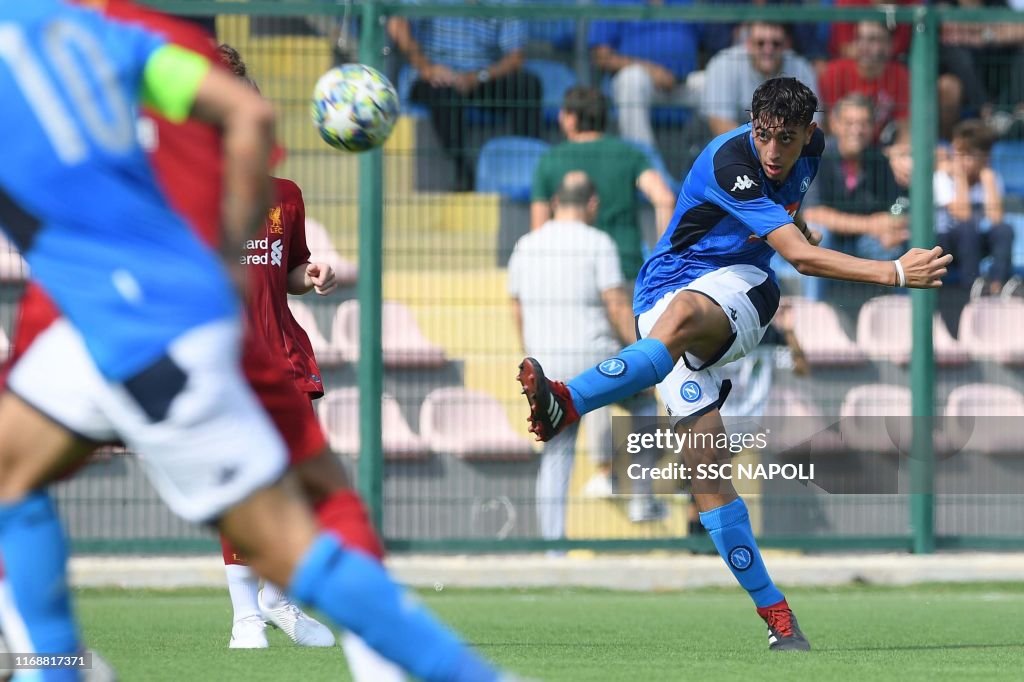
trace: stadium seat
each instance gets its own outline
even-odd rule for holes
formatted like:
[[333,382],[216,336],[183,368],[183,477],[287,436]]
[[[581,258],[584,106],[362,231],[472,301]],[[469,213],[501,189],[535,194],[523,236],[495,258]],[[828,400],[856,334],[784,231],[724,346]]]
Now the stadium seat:
[[840,428],[845,445],[852,451],[895,454],[897,444],[902,452],[909,448],[910,435],[911,393],[907,387],[887,384],[868,384],[851,388],[844,399],[840,409]]
[[316,220],[307,217],[305,221],[305,228],[307,245],[311,253],[311,261],[327,263],[334,268],[336,279],[339,286],[355,286],[359,270],[355,264],[341,256],[337,251],[326,228]]
[[[331,448],[336,452],[358,458],[360,450],[359,425],[359,396],[358,389],[350,387],[328,391],[324,397],[318,401],[318,413],[320,422],[328,436]],[[423,459],[429,455],[429,450],[424,440],[412,431],[402,414],[398,403],[392,395],[384,394],[382,398],[382,439],[385,458],[389,460]]]
[[958,338],[963,347],[967,348],[973,357],[1009,365],[1024,365],[1024,334],[1020,334],[1024,326],[1024,301],[1017,299],[1004,300],[993,298],[982,298],[968,303],[963,309],[960,320]]
[[28,276],[28,266],[14,245],[9,242],[1,232],[0,235],[0,282],[21,282],[26,280]]
[[1024,395],[1010,387],[996,384],[974,383],[957,387],[949,393],[944,416],[955,420],[965,442],[964,450],[989,454],[1024,454],[1024,408]]
[[1016,275],[1020,275],[1024,274],[1024,213],[1017,213],[1007,212],[1004,216],[1004,220],[1013,230],[1014,234],[1012,264]]
[[1002,177],[1007,194],[1024,198],[1024,142],[1012,141],[1000,141],[993,146],[991,160],[992,166]]
[[[399,302],[385,300],[382,311],[382,341],[384,366],[391,368],[421,368],[442,366],[448,361],[444,350],[431,342],[422,333],[411,310]],[[331,345],[348,362],[357,362],[359,353],[359,301],[349,300],[340,304],[332,322]]]
[[802,298],[790,298],[794,315],[794,332],[810,364],[820,366],[852,366],[865,363],[867,358],[863,351],[847,337],[836,313],[829,304]]
[[765,419],[771,430],[770,448],[773,453],[789,453],[795,456],[808,454],[806,444],[810,444],[810,454],[815,455],[837,454],[847,450],[838,432],[829,428],[834,419],[827,419],[809,396],[796,389],[787,387],[785,388],[773,388],[767,402]]
[[[857,326],[857,343],[868,356],[876,360],[886,360],[899,364],[907,364],[910,359],[912,341],[911,332],[911,302],[909,296],[892,295],[877,297],[867,302],[859,312]],[[939,365],[947,366],[964,364],[970,361],[969,354],[949,333],[940,316],[936,314],[933,318],[933,343],[935,359]]]
[[[552,19],[543,20],[531,20],[526,22],[528,39],[532,42],[546,43],[552,50],[568,52],[574,49],[576,36],[576,21],[571,19]],[[578,0],[545,0],[544,5],[575,5]]]
[[529,441],[515,432],[509,423],[506,411],[494,397],[484,393],[460,387],[437,388],[426,396],[420,411],[420,433],[432,452],[450,454],[462,459],[473,460],[527,460],[533,456],[533,449]]
[[553,125],[557,123],[558,117],[564,98],[565,92],[577,84],[576,74],[565,64],[554,60],[532,59],[526,61],[524,65],[525,70],[535,75],[540,79],[542,87],[542,110],[545,123]]
[[344,358],[327,340],[320,331],[315,315],[306,304],[294,297],[288,297],[288,307],[293,317],[306,333],[309,339],[318,364],[325,366],[337,365],[344,362]]
[[476,191],[497,193],[513,201],[526,203],[530,200],[533,174],[540,157],[551,147],[546,142],[531,138],[506,136],[491,139],[482,147],[476,171]]

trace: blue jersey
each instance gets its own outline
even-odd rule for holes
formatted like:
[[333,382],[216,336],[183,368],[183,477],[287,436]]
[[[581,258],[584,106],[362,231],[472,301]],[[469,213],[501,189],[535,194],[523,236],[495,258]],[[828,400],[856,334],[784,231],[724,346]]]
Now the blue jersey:
[[52,0],[0,4],[0,87],[4,103],[0,110],[0,129],[4,130],[4,159],[0,167],[0,225],[27,259],[33,278],[42,285],[81,334],[101,374],[115,381],[128,379],[160,358],[174,339],[195,326],[236,314],[236,302],[228,279],[216,256],[199,242],[187,225],[171,210],[156,183],[145,154],[136,141],[136,106],[147,59],[164,44],[161,38],[142,29],[111,21],[94,12]]
[[784,183],[769,181],[764,174],[751,134],[751,125],[747,124],[714,139],[697,158],[683,184],[672,219],[651,255],[640,270],[635,288],[634,313],[638,315],[649,309],[665,294],[681,288],[707,273],[730,265],[745,264],[759,267],[775,280],[770,264],[774,251],[764,239],[770,232],[791,222],[817,172],[824,146],[824,134],[817,128]]

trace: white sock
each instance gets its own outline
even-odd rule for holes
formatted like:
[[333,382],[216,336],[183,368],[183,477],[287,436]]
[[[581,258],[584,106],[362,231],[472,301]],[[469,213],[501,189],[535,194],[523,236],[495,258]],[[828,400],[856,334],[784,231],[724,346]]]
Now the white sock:
[[259,587],[259,579],[249,566],[235,564],[225,565],[228,589],[234,613],[233,618],[236,622],[244,618],[260,615],[257,598]]
[[371,648],[357,636],[349,631],[344,631],[340,640],[347,659],[350,671],[355,682],[405,682],[406,678],[401,669],[383,657]]
[[268,581],[265,581],[262,592],[262,602],[264,607],[268,609],[274,609],[284,605],[289,601],[288,597],[279,587]]

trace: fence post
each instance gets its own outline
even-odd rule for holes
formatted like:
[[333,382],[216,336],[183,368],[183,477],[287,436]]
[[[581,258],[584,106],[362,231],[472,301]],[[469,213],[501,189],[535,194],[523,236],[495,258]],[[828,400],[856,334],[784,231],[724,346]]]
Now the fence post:
[[[935,307],[935,290],[913,290],[912,295],[912,346],[910,375],[912,394],[912,433],[910,465],[911,495],[911,524],[914,553],[932,553],[935,547],[934,524],[934,457],[932,437],[934,409],[934,357],[932,341],[932,323]],[[935,245],[933,197],[934,152],[937,139],[937,75],[939,25],[934,10],[928,7],[919,8],[914,24],[910,58],[911,86],[911,138],[913,165],[911,189],[911,240],[914,247],[930,248]]]
[[[360,449],[358,471],[358,486],[375,527],[383,533],[383,460],[381,402],[383,377],[381,317],[382,306],[383,190],[382,151],[378,148],[363,153],[359,160],[359,247],[359,272],[357,288],[359,303],[359,331],[360,349],[357,372],[360,399],[359,420]],[[384,35],[377,0],[363,0],[359,58],[362,63],[379,69]]]

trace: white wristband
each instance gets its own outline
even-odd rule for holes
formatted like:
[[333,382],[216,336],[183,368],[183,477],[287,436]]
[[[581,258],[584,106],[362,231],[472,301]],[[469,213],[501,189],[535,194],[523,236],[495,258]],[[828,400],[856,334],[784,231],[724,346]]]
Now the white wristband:
[[897,287],[906,287],[906,277],[904,269],[899,259],[893,261],[896,270],[897,280]]

